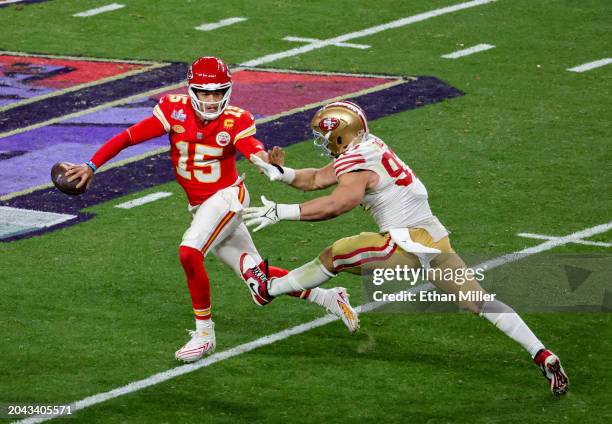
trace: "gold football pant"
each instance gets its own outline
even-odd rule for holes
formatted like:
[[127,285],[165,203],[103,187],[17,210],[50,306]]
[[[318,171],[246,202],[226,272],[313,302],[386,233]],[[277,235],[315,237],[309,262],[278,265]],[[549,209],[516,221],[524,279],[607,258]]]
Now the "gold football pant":
[[[334,273],[347,272],[360,275],[364,270],[375,268],[394,268],[398,265],[403,267],[405,265],[411,268],[420,268],[421,264],[418,258],[413,254],[405,251],[395,244],[388,233],[380,233],[364,232],[358,235],[341,239],[333,243],[326,251],[331,254],[331,260]],[[486,292],[474,278],[464,278],[460,281],[456,281],[448,276],[461,275],[465,277],[465,273],[455,271],[468,268],[460,256],[452,249],[448,236],[436,241],[432,239],[430,234],[425,229],[415,228],[410,230],[410,236],[413,241],[428,247],[439,249],[442,253],[432,260],[430,264],[433,271],[429,275],[429,281],[440,290],[446,293],[456,294],[459,300],[458,292]],[[464,300],[457,303],[460,307],[478,313],[483,303]]]

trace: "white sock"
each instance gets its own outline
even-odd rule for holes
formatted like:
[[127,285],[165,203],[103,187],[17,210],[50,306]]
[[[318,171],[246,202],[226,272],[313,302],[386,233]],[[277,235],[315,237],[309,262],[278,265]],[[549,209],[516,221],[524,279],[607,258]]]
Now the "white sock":
[[296,291],[302,291],[317,287],[336,275],[325,269],[317,256],[317,258],[296,269],[293,270],[283,277],[274,279],[268,289],[269,295],[276,296]]
[[196,319],[196,330],[208,330],[213,327],[213,324],[212,319],[202,320],[200,320]]
[[540,341],[529,328],[519,315],[511,308],[498,300],[485,302],[479,315],[488,320],[509,337],[519,343],[533,358],[539,350],[544,349],[544,345]]

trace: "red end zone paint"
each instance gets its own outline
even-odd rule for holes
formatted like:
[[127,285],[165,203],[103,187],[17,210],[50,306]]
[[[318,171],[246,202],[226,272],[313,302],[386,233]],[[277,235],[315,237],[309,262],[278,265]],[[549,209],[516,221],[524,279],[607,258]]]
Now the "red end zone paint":
[[[389,82],[396,81],[398,78],[349,76],[329,74],[324,75],[312,74],[283,72],[241,70],[233,73],[232,78],[234,85],[231,100],[231,104],[244,108],[252,112],[258,117],[270,116],[290,110],[337,97],[376,87]],[[179,92],[186,94],[186,88],[169,90],[154,97],[158,99],[166,94]]]
[[107,78],[121,75],[127,72],[149,67],[145,64],[140,64],[117,62],[102,62],[98,61],[65,59],[31,56],[9,55],[0,55],[0,76],[1,90],[0,107],[9,104],[51,93],[55,91],[83,84],[92,83]]
[[45,78],[32,80],[32,85],[41,86],[60,89],[76,85],[95,81],[109,77],[116,76],[137,69],[142,69],[148,65],[114,62],[108,62],[77,60],[27,56],[0,55],[0,64],[3,74],[14,72],[19,73],[20,69],[36,75],[36,66],[24,66],[27,65],[39,65],[38,69],[41,70],[45,67],[72,68],[72,70]]

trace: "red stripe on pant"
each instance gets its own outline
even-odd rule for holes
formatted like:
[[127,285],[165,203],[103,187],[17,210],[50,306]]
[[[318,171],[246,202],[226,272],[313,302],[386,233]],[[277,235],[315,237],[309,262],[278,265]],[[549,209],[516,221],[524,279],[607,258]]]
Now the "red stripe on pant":
[[[211,304],[210,295],[210,282],[203,263],[203,253],[197,249],[185,246],[179,246],[179,258],[186,275],[187,283],[191,298],[193,309],[200,310],[210,308]],[[211,318],[211,313],[204,315],[196,315],[196,319],[201,320],[206,320]]]

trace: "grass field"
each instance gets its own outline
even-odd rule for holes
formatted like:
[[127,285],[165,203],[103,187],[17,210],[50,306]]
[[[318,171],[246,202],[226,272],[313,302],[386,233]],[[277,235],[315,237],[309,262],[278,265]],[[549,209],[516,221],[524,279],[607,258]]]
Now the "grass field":
[[[610,56],[612,3],[600,0],[570,1],[500,0],[348,41],[371,46],[367,49],[329,46],[267,63],[261,67],[370,74],[435,76],[464,92],[465,96],[371,121],[370,130],[391,145],[427,185],[433,211],[452,232],[453,247],[460,253],[494,257],[543,242],[516,236],[520,232],[562,236],[612,221],[610,93],[612,89],[612,65],[577,74],[566,69]],[[361,332],[350,336],[338,321],[236,356],[162,383],[79,410],[72,422],[96,423],[287,422],[499,422],[611,422],[611,384],[612,319],[609,313],[528,313],[523,317],[541,339],[562,358],[572,384],[570,393],[562,399],[553,398],[528,355],[484,320],[467,314],[397,314],[374,312],[361,315]],[[0,245],[0,404],[68,404],[179,366],[172,355],[188,337],[182,330],[193,326],[188,293],[176,251],[190,218],[182,189],[173,181],[87,208],[95,217],[81,224]],[[281,40],[286,36],[327,39],[448,6],[461,0],[260,2],[213,2],[124,0],[125,8],[82,19],[71,15],[109,3],[55,0],[0,8],[0,51],[187,63],[204,54],[218,55],[234,65],[303,45]],[[242,283],[213,257],[206,259],[211,282],[218,353],[322,316],[321,310],[303,301],[283,297],[264,309],[254,307]],[[337,238],[375,230],[375,224],[359,209],[332,221],[316,223],[282,223],[254,235],[256,245],[272,264],[291,269],[309,260]],[[314,197],[268,181],[246,163],[240,161],[254,204],[262,194],[281,202],[295,202]],[[306,140],[286,148],[288,166],[313,167],[326,164]],[[610,247],[566,243],[545,254],[609,254]],[[157,191],[173,192],[173,196],[129,210],[114,208],[116,204]],[[249,17],[247,21],[208,32],[196,31],[195,26],[235,16]],[[496,48],[450,61],[439,56],[484,42]],[[361,303],[360,279],[343,275],[332,282],[349,288],[354,305]],[[602,232],[587,240],[611,243],[611,232]],[[538,280],[523,295],[538,298]],[[49,173],[47,169],[23,169],[27,172]]]

